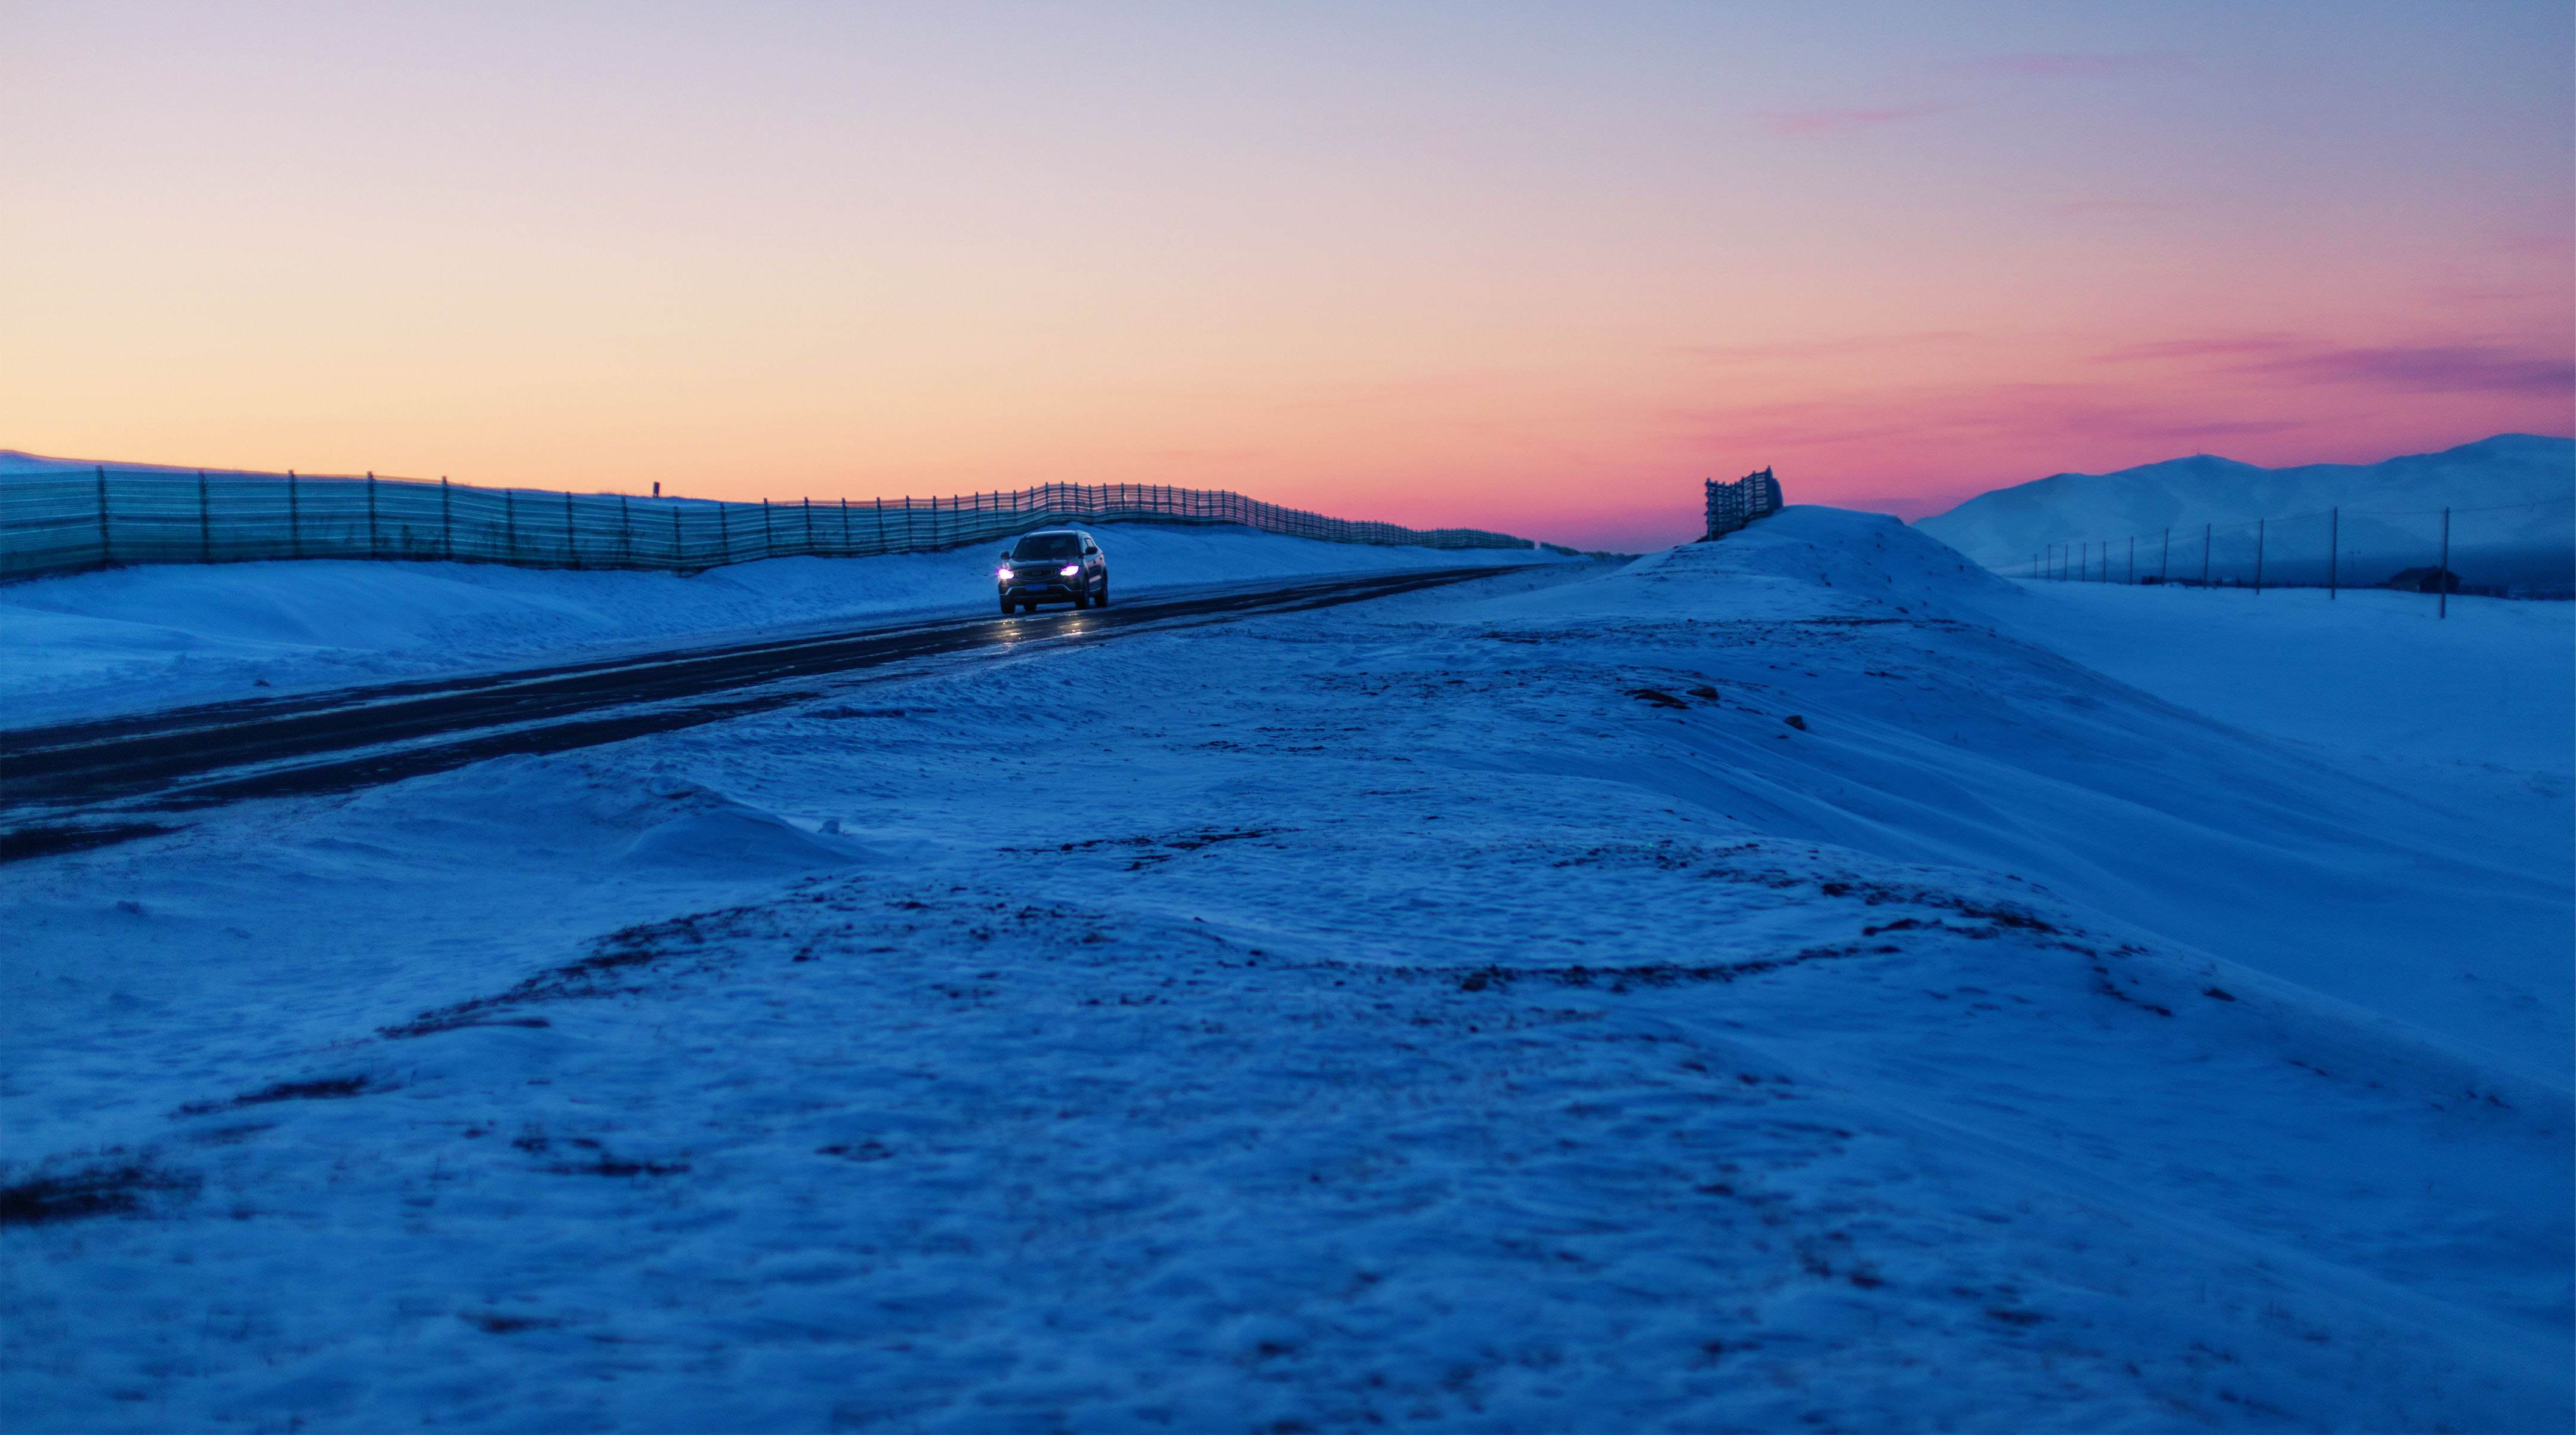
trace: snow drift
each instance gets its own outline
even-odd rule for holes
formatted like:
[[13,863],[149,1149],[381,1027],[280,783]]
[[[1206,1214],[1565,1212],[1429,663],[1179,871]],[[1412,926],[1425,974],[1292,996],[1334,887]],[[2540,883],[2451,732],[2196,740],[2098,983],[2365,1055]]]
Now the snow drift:
[[[506,759],[341,796],[201,812],[183,833],[9,868],[21,959],[0,970],[11,1191],[130,1204],[3,1231],[19,1327],[0,1359],[0,1398],[27,1429],[450,1428],[2560,1429],[2570,1415],[2569,787],[2558,774],[2437,761],[2364,727],[2333,745],[2209,711],[2152,661],[2127,682],[2048,644],[2087,616],[1886,519],[1807,508],[1629,565],[1536,565],[1476,585],[959,663],[804,707],[545,758]],[[2185,637],[2224,664],[2331,646],[2382,663],[2354,701],[2412,677],[2369,605],[2318,603],[2282,626],[2214,620],[2267,595],[2102,588],[2092,659],[2116,667]],[[2501,605],[2529,620],[2478,634],[2493,662],[2567,648],[2569,605]],[[2541,684],[2477,691],[2512,720],[2569,734],[2568,692]]]

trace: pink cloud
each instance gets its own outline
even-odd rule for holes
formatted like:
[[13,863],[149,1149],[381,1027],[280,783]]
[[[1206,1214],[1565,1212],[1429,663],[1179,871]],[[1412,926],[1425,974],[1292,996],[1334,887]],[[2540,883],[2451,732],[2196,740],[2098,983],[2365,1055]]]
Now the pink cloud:
[[1970,73],[2016,78],[2093,78],[2152,72],[2168,72],[2188,68],[2188,59],[2172,53],[2091,55],[2081,54],[2016,53],[1973,57],[1958,62],[1957,67]]
[[2297,349],[2302,342],[2290,336],[2267,335],[2261,336],[2217,337],[2155,342],[2131,345],[2092,357],[2094,362],[2109,363],[2255,354],[2277,354]]
[[2246,367],[2308,382],[2354,383],[2408,392],[2458,392],[2488,390],[2526,390],[2576,393],[2576,361],[2485,346],[2400,346],[2383,348],[2354,348],[2259,363]]
[[1721,362],[1824,359],[1961,341],[1971,337],[1967,331],[1949,330],[1895,335],[1859,336],[1835,340],[1797,341],[1750,345],[1684,345],[1680,351],[1694,357]]
[[2103,200],[2087,200],[2063,203],[2049,207],[2047,212],[2056,216],[2074,218],[2142,219],[2170,212],[2174,206],[2154,202]]
[[2270,376],[2292,383],[2358,385],[2400,392],[2423,393],[2495,391],[2576,392],[2576,361],[2564,355],[2486,344],[2406,344],[2382,346],[2348,346],[2284,336],[2252,336],[2171,341],[2136,345],[2094,357],[2097,363],[2209,358],[2229,360],[2221,366],[2231,373]]
[[1835,136],[1965,108],[1958,104],[1922,104],[1887,108],[1846,108],[1791,112],[1769,112],[1764,115],[1770,134],[1783,137],[1824,137]]

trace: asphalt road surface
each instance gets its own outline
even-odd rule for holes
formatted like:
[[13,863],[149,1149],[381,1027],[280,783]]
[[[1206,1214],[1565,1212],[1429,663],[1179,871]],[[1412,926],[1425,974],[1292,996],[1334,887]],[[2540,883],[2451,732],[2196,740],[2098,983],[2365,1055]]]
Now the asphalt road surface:
[[507,755],[550,753],[708,723],[818,699],[836,674],[979,649],[1099,641],[1139,628],[1160,629],[1343,604],[1515,571],[1508,565],[1240,587],[1022,617],[990,616],[789,635],[754,641],[511,671],[230,702],[0,732],[0,863],[170,831],[151,817],[244,799],[350,790]]

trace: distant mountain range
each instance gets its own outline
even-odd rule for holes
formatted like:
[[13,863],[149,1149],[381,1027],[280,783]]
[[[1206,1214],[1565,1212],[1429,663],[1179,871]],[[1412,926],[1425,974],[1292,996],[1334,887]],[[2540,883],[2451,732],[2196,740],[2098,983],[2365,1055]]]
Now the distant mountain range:
[[2576,567],[2576,438],[2504,434],[2436,453],[2404,456],[2369,465],[2321,464],[2269,469],[2204,454],[2102,474],[2065,473],[1983,494],[1915,526],[1990,568],[2013,575],[2098,561],[2113,578],[2129,572],[2131,541],[2143,543],[2160,569],[2181,577],[2198,574],[2206,533],[2213,577],[2235,576],[2253,562],[2260,519],[2267,582],[2322,581],[2330,532],[2343,558],[2336,573],[2345,582],[2376,582],[2387,576],[2378,569],[2435,563],[2439,556],[2440,509],[2452,508],[2452,568],[2468,582],[2513,586],[2564,586]]

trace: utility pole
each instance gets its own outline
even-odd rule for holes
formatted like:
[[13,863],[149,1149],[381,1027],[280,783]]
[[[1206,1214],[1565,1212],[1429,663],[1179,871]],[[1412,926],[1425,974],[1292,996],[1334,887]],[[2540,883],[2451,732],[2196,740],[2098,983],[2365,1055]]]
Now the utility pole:
[[2440,595],[2437,607],[2437,618],[2447,618],[2447,594],[2452,580],[2447,566],[2450,531],[2450,508],[2446,506],[2443,512],[2440,564],[2437,569],[2436,580]]

